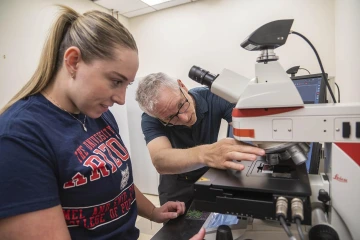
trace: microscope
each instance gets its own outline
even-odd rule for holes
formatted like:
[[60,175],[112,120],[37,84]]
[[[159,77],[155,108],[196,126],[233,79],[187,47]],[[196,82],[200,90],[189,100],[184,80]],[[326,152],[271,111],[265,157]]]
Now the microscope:
[[[360,239],[360,230],[356,216],[360,213],[360,205],[357,201],[360,197],[360,140],[360,103],[337,103],[328,83],[320,58],[309,40],[299,33],[291,30],[293,19],[286,19],[268,23],[257,29],[240,46],[249,51],[260,51],[255,68],[255,78],[248,79],[228,69],[224,69],[220,74],[215,74],[194,65],[190,70],[189,77],[200,84],[208,86],[213,93],[236,105],[232,113],[233,137],[239,141],[250,142],[265,150],[266,155],[254,161],[241,161],[245,167],[243,171],[209,169],[195,184],[194,202],[196,209],[200,210],[280,222],[289,238],[294,239],[287,225],[296,223],[300,237],[304,240],[304,234],[301,229],[301,225],[311,226],[307,237],[312,240],[331,239]],[[305,104],[294,84],[277,60],[275,49],[285,44],[289,34],[295,34],[305,39],[313,49],[318,59],[322,74],[334,102],[330,104]],[[324,164],[324,173],[308,174],[305,163],[310,142],[324,142],[325,159]]]

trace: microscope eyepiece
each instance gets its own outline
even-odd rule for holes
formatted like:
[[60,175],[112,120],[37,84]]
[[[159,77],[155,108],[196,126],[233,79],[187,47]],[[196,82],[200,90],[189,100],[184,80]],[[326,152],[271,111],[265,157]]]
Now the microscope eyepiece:
[[194,65],[190,70],[188,76],[193,80],[203,85],[205,85],[211,88],[212,82],[220,75],[216,75],[211,73],[210,72],[199,67]]

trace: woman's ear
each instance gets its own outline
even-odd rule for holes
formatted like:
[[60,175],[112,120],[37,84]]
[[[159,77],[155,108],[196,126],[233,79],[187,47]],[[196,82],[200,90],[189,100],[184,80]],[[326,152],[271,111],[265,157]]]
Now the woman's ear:
[[186,90],[187,93],[188,91],[188,90],[186,86],[184,85],[180,79],[177,80],[179,87],[180,87]]
[[78,63],[80,62],[81,58],[81,53],[79,48],[72,46],[67,49],[64,54],[64,59],[63,63],[69,73],[69,75],[72,77],[70,78],[75,78],[77,69],[78,69]]

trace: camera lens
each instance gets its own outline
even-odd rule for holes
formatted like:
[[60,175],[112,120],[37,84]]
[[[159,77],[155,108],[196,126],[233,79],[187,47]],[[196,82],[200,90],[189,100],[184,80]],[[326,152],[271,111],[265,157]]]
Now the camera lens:
[[219,76],[214,74],[213,74],[208,71],[201,68],[197,66],[193,66],[190,70],[188,76],[193,80],[203,85],[205,85],[211,88],[212,82]]

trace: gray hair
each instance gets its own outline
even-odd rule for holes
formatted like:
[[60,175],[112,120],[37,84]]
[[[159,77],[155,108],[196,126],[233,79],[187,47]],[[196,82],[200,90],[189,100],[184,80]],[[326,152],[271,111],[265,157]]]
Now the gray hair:
[[149,74],[139,81],[138,87],[136,91],[136,101],[138,102],[139,106],[144,112],[153,117],[155,117],[156,106],[158,103],[158,97],[160,93],[164,91],[164,86],[169,90],[179,91],[179,86],[176,80],[161,72],[157,73]]

